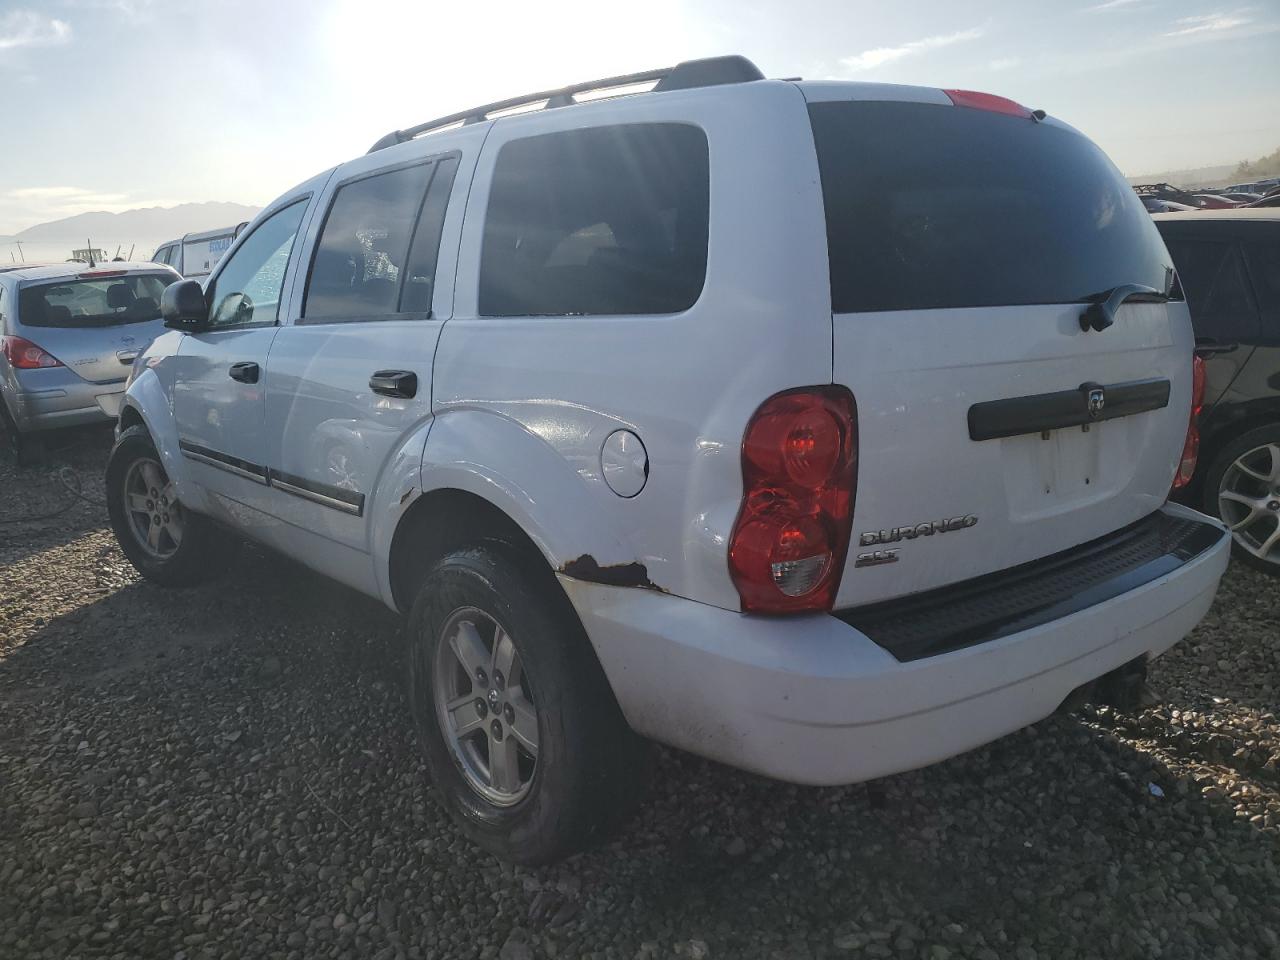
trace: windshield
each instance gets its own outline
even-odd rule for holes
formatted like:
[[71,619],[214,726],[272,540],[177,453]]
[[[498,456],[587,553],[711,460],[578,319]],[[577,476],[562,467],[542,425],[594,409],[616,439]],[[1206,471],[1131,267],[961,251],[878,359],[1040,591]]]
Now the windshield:
[[160,298],[165,287],[176,278],[168,274],[152,274],[66,280],[43,284],[24,286],[19,293],[18,321],[25,326],[68,328],[110,326],[155,320],[160,316]]
[[833,308],[836,313],[1079,302],[1122,284],[1135,283],[1164,291],[1170,258],[1141,200],[1103,153],[1085,137],[1061,127],[976,109],[918,103],[841,101],[809,105],[825,201]]

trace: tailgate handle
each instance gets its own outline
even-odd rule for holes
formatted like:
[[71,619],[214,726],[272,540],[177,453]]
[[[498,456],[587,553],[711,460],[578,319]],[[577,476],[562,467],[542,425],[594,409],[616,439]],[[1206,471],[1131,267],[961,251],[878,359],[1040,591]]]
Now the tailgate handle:
[[412,398],[416,395],[417,387],[417,376],[413,371],[385,370],[375,372],[369,382],[370,389],[375,393],[385,396],[404,399]]
[[250,384],[258,382],[260,369],[256,362],[237,362],[232,364],[229,370],[229,374],[231,378],[239,382]]
[[1137,298],[1154,302],[1167,302],[1169,297],[1151,287],[1134,283],[1116,286],[1107,292],[1101,301],[1091,303],[1081,314],[1079,318],[1080,330],[1085,331],[1091,329],[1101,332],[1114,324],[1115,314],[1123,303],[1130,299]]

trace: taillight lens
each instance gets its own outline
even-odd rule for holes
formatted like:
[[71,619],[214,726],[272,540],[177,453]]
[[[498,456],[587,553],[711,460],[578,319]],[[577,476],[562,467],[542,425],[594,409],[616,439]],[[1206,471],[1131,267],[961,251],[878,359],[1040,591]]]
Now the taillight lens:
[[747,427],[742,447],[743,499],[728,548],[730,572],[745,611],[777,613],[831,609],[839,583],[849,542],[856,480],[857,449],[856,408],[852,394],[841,386],[821,386],[789,391],[772,396],[756,411]]
[[1196,469],[1200,444],[1199,420],[1203,407],[1206,385],[1206,375],[1205,362],[1200,356],[1193,356],[1193,382],[1192,405],[1188,429],[1177,471],[1174,478],[1172,489],[1181,489],[1191,482]]
[[32,369],[64,366],[60,361],[37,345],[24,338],[15,336],[4,336],[0,341],[0,349],[13,367],[20,369]]

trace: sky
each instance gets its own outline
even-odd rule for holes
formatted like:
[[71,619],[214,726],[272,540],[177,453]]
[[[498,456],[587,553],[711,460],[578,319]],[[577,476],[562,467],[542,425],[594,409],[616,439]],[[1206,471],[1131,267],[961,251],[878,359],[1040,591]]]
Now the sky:
[[0,0],[0,236],[73,213],[216,200],[263,205],[297,182],[361,152],[389,130],[523,92],[724,53],[744,53],[769,76],[864,80],[974,89],[998,93],[1063,118],[1097,141],[1127,175],[1238,162],[1280,148],[1280,0],[946,0],[786,0],[655,0],[623,5],[580,0],[431,2],[410,0]]

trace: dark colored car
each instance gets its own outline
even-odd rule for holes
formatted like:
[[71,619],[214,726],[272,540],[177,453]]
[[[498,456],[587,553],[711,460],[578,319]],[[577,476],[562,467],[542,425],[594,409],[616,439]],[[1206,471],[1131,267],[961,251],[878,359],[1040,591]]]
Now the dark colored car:
[[1173,257],[1192,315],[1200,355],[1205,356],[1207,375],[1205,403],[1201,416],[1201,449],[1197,474],[1183,496],[1194,506],[1221,517],[1233,530],[1237,555],[1252,566],[1280,576],[1280,209],[1237,209],[1160,214],[1153,217]]

